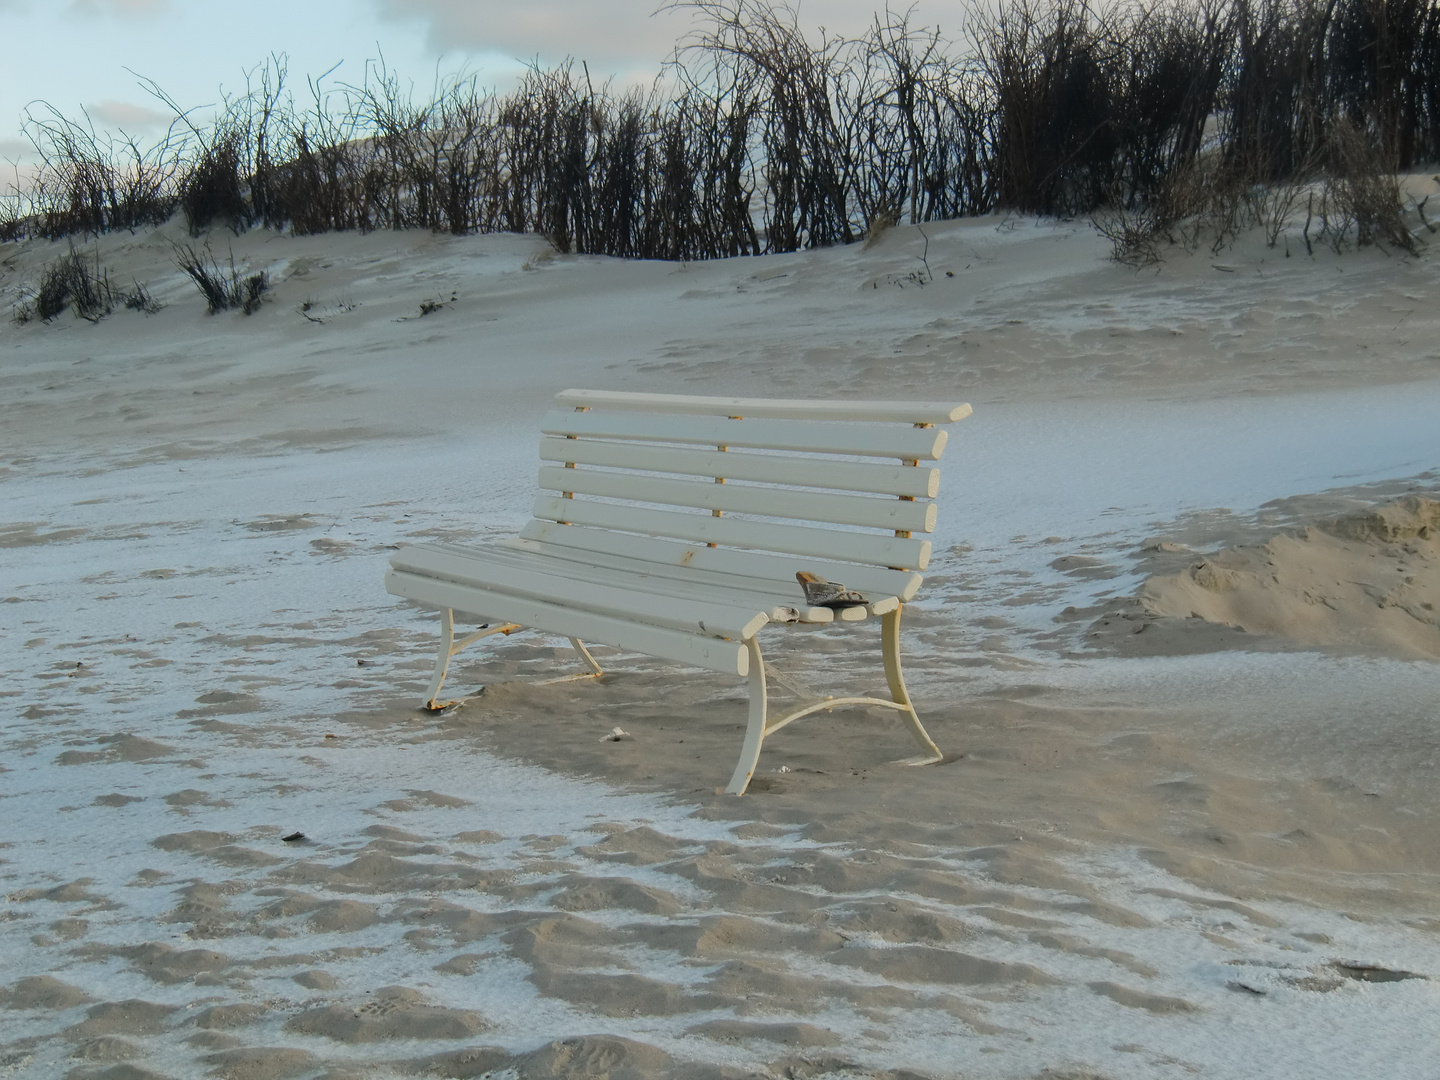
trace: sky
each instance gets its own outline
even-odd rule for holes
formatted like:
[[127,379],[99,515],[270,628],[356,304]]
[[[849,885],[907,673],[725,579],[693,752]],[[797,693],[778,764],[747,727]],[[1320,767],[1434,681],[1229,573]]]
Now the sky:
[[[613,76],[624,82],[650,82],[675,43],[693,26],[693,13],[682,8],[656,9],[665,0],[244,0],[239,6],[206,0],[0,0],[0,39],[9,43],[0,71],[0,162],[25,162],[31,154],[23,129],[26,108],[43,113],[45,102],[72,118],[87,112],[98,129],[126,132],[143,142],[163,132],[172,115],[141,83],[148,78],[185,109],[214,105],[225,92],[243,93],[246,75],[271,55],[286,55],[292,88],[305,92],[305,79],[335,69],[329,81],[360,82],[368,60],[383,57],[390,69],[423,92],[437,76],[467,70],[501,91],[512,86],[528,61],[586,60],[595,79]],[[800,0],[800,23],[808,29],[823,26],[835,33],[859,33],[885,0]],[[957,36],[964,18],[963,0],[918,0],[914,18]]]

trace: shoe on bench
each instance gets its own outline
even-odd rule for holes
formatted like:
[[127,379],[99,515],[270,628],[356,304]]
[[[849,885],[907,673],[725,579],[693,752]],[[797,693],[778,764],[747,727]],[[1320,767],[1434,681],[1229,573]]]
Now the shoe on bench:
[[865,605],[870,603],[865,596],[838,583],[832,583],[820,575],[805,571],[796,571],[796,578],[803,590],[807,601],[812,606],[829,608],[836,610]]

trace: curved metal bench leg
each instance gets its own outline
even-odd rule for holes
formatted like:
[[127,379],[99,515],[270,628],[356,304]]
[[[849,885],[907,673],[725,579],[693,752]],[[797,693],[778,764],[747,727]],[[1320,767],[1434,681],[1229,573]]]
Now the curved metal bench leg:
[[766,730],[768,703],[765,670],[757,638],[753,637],[746,642],[749,653],[749,715],[746,735],[740,757],[729,784],[725,789],[726,794],[743,795],[757,766]]
[[894,701],[907,707],[902,713],[913,737],[922,749],[922,756],[907,760],[902,764],[913,765],[932,764],[941,760],[943,755],[931,738],[921,722],[910,700],[904,681],[899,654],[899,624],[904,605],[900,604],[896,609],[882,616],[882,651],[887,681]]
[[432,678],[424,699],[423,707],[432,711],[443,709],[448,703],[439,703],[436,699],[448,672],[449,663],[455,652],[453,647],[454,635],[453,611],[447,608],[441,610],[440,638],[439,649]]
[[589,669],[588,677],[598,677],[602,675],[603,671],[586,647],[578,638],[570,637],[569,642],[579,655],[583,662]]
[[[495,634],[509,635],[524,628],[517,623],[484,624],[476,631],[456,642],[454,632],[454,618],[452,609],[441,609],[440,642],[434,671],[422,707],[431,712],[437,712],[464,702],[465,698],[443,701],[437,699],[440,689],[447,675],[451,658],[470,644]],[[601,675],[601,670],[581,643],[570,639],[592,671],[571,678],[589,678]]]

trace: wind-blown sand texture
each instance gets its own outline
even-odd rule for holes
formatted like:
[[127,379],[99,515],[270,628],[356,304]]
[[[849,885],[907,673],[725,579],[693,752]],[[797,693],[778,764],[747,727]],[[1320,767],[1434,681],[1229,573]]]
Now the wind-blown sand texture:
[[1397,502],[1275,536],[1264,544],[1226,549],[1209,558],[1193,561],[1180,574],[1151,576],[1138,597],[1146,614],[1175,619],[1194,619],[1248,633],[1274,636],[1304,645],[1332,647],[1406,658],[1440,660],[1440,502],[1412,495]]
[[[993,218],[929,226],[895,229],[874,245],[693,266],[554,256],[533,237],[211,235],[215,249],[273,274],[274,296],[255,316],[209,316],[169,255],[179,227],[97,242],[112,278],[148,282],[160,314],[0,327],[0,639],[7,720],[0,738],[0,1063],[14,1075],[143,1080],[154,1077],[1149,1077],[1433,1076],[1440,985],[1435,503],[1440,497],[1440,277],[1434,261],[1367,252],[1290,258],[1251,239],[1218,257],[1178,255],[1157,272],[1120,268],[1088,225]],[[483,693],[442,717],[417,711],[435,647],[435,615],[395,603],[380,586],[387,551],[414,537],[463,541],[513,533],[529,514],[538,414],[564,386],[754,395],[964,398],[976,405],[947,450],[934,565],[902,628],[912,693],[947,759],[931,769],[893,769],[909,738],[890,714],[855,711],[808,719],[770,739],[749,796],[720,797],[745,725],[741,682],[600,648],[605,680],[538,687],[511,680],[571,670],[565,642],[523,634],[460,655],[448,686]],[[875,626],[769,633],[778,688],[868,691],[881,679]],[[35,243],[5,250],[0,285],[10,297],[64,247]]]

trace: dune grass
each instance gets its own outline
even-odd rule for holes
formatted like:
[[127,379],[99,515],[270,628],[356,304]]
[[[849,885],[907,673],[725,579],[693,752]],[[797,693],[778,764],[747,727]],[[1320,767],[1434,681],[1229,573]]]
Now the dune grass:
[[161,309],[145,286],[136,282],[129,291],[112,286],[108,270],[100,265],[98,254],[88,259],[71,244],[67,253],[47,264],[41,272],[38,285],[32,289],[22,289],[17,302],[12,306],[12,322],[22,325],[36,319],[50,323],[69,309],[77,317],[96,324],[118,306],[152,315]]

